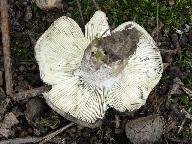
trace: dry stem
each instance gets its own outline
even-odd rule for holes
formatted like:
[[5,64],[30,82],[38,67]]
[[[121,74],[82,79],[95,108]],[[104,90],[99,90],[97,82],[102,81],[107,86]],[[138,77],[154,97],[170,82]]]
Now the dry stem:
[[13,86],[12,88],[13,83],[12,79],[11,64],[12,66],[11,61],[10,43],[9,30],[8,13],[8,7],[7,0],[1,0],[0,2],[1,18],[2,24],[1,28],[2,32],[2,40],[3,46],[4,62],[5,75],[6,89],[6,94],[10,96],[13,96]]
[[35,142],[35,143],[40,142],[40,144],[42,144],[48,141],[57,135],[65,130],[73,125],[75,123],[71,123],[67,125],[54,132],[47,135],[40,139],[36,141]]
[[20,92],[14,95],[16,96],[14,97],[16,101],[19,101],[24,100],[22,101],[28,100],[28,99],[39,95],[48,90],[48,87],[44,86],[40,86],[42,87],[36,88],[22,92]]
[[82,9],[80,3],[80,1],[78,0],[76,0],[79,11],[82,22],[83,26],[85,25],[85,21],[83,16]]

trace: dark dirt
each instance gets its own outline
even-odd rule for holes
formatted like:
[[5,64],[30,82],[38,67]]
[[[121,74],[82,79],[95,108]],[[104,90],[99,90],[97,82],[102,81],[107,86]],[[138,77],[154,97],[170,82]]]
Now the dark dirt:
[[[160,114],[164,116],[166,123],[166,128],[158,143],[190,143],[192,139],[191,128],[191,120],[181,113],[181,109],[183,108],[190,112],[191,98],[180,89],[173,94],[169,94],[173,88],[174,80],[176,77],[180,78],[186,87],[192,89],[192,68],[189,62],[190,56],[188,56],[192,50],[192,26],[188,32],[185,32],[181,35],[171,31],[166,36],[163,27],[159,31],[158,46],[161,50],[163,62],[169,64],[164,71],[161,81],[151,93],[147,101],[146,105],[135,112],[129,113],[128,112],[120,113],[112,109],[107,112],[102,125],[100,128],[93,129],[87,128],[77,125],[71,127],[64,132],[58,135],[57,138],[64,139],[65,143],[70,144],[74,143],[85,144],[89,143],[93,144],[100,143],[105,144],[115,143],[128,144],[130,142],[125,133],[125,126],[127,121],[154,114]],[[21,92],[42,86],[44,84],[40,79],[38,67],[34,57],[34,51],[33,49],[36,41],[41,35],[50,25],[56,19],[63,15],[71,15],[70,11],[71,11],[67,4],[61,9],[53,9],[49,11],[40,10],[35,4],[35,3],[29,0],[9,0],[9,10],[10,34],[13,68],[14,90],[16,93]],[[6,137],[0,134],[0,141],[12,138],[22,138],[30,136],[35,137],[43,136],[71,122],[56,113],[48,107],[41,95],[37,98],[33,98],[26,102],[17,102],[6,97],[5,92],[5,83],[3,77],[4,75],[2,47],[0,47],[0,123],[4,122],[10,114],[16,123],[10,127],[4,127]],[[128,56],[135,49],[131,49],[119,54],[118,57]],[[108,47],[105,47],[107,53],[115,53],[121,50],[122,47],[111,52],[108,51]],[[125,45],[130,44],[130,39],[134,38],[132,34]],[[175,2],[172,0],[168,2],[174,6]],[[135,42],[130,45],[134,47],[137,42],[136,38]],[[182,125],[183,120],[187,121]],[[179,126],[183,129],[179,131]],[[105,41],[109,41],[107,37]],[[156,41],[156,36],[153,37]]]

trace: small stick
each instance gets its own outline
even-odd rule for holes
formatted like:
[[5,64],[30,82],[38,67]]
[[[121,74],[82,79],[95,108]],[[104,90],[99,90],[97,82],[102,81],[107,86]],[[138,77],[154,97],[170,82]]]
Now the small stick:
[[36,88],[22,92],[20,92],[14,95],[16,96],[14,97],[16,101],[19,101],[24,100],[22,101],[28,100],[28,99],[39,95],[48,90],[48,87],[44,86],[40,86],[42,87]]
[[[35,143],[35,141],[39,140],[43,137],[26,137],[24,138],[19,138],[4,140],[0,141],[0,144],[24,144],[31,143]],[[51,140],[49,140],[49,142],[58,143],[62,143],[64,139],[65,138],[54,138]]]
[[192,90],[189,89],[184,86],[184,85],[179,78],[175,78],[175,83],[179,84],[183,91],[191,97],[192,97]]
[[1,16],[1,20],[2,26],[1,25],[2,35],[3,50],[4,58],[4,64],[5,74],[6,90],[6,94],[9,96],[13,96],[13,86],[12,88],[13,84],[12,78],[11,65],[12,67],[11,60],[10,43],[9,30],[8,13],[8,7],[7,0],[1,0],[0,3]]
[[178,134],[181,132],[186,121],[186,117],[182,122],[180,126],[179,125],[179,129],[177,133]]
[[83,15],[81,6],[79,0],[76,0],[77,4],[80,14],[81,20],[82,20],[82,24],[85,25],[85,21]]
[[36,143],[40,142],[40,144],[42,144],[48,141],[54,137],[62,132],[73,125],[75,124],[71,122],[71,123],[61,128],[54,132],[47,135],[40,139],[34,142]]
[[32,143],[40,139],[41,138],[35,137],[27,137],[25,138],[20,138],[12,139],[4,140],[0,141],[0,144],[19,144]]
[[95,0],[92,0],[94,5],[97,10],[100,10],[100,8],[96,2]]
[[188,95],[191,97],[192,97],[192,90],[189,89],[183,86],[182,87],[183,91]]

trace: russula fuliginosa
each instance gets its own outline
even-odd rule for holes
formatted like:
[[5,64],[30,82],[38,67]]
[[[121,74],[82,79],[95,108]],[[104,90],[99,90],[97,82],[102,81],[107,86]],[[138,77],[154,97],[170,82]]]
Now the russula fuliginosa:
[[109,26],[107,20],[106,14],[101,11],[96,11],[92,18],[85,26],[85,36],[83,33],[77,23],[71,18],[64,16],[56,20],[39,39],[36,44],[35,49],[36,58],[39,65],[39,67],[41,78],[47,84],[52,85],[52,89],[48,92],[44,93],[44,97],[51,108],[66,118],[84,126],[91,127],[95,127],[99,126],[101,121],[104,116],[107,109],[111,107],[121,112],[127,111],[132,111],[138,109],[143,105],[144,105],[149,94],[159,81],[161,77],[163,69],[162,61],[160,53],[152,37],[140,26],[134,22],[125,22],[112,31],[110,32]]

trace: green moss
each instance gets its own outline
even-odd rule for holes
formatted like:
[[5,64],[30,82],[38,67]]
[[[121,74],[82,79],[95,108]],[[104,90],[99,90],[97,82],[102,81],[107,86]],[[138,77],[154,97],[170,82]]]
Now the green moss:
[[182,95],[177,97],[172,98],[172,100],[171,100],[173,104],[182,106],[187,110],[192,107],[192,103],[190,101],[189,97],[186,95]]
[[165,83],[169,83],[172,79],[170,75],[169,75],[165,72],[164,72],[160,81],[160,83],[164,84]]
[[184,49],[182,49],[181,52],[180,56],[177,58],[176,59],[174,65],[179,66],[179,67],[183,73],[187,73],[187,74],[182,80],[182,82],[186,85],[192,85],[192,79],[191,75],[192,71],[192,52],[190,51],[186,48]]
[[56,129],[59,125],[60,123],[60,119],[58,114],[54,112],[50,112],[52,113],[46,117],[39,119],[41,120],[36,121],[36,125],[42,127],[47,127],[52,129]]
[[186,71],[187,70],[191,71],[192,73],[192,52],[186,49],[182,49],[181,51],[181,55],[177,58],[175,64],[179,66],[181,69]]
[[[176,0],[176,5],[172,6],[169,5],[166,0],[159,1],[158,6],[157,4],[155,0],[117,0],[119,1],[113,0],[108,0],[104,1],[100,0],[95,1],[97,2],[101,9],[103,11],[107,13],[109,23],[112,27],[116,27],[120,24],[127,21],[135,21],[146,28],[149,32],[151,31],[154,26],[156,22],[157,12],[157,6],[158,8],[158,12],[160,22],[161,20],[165,25],[166,32],[167,31],[169,31],[179,27],[180,24],[185,21],[189,24],[192,24],[192,1],[186,0]],[[81,0],[81,4],[83,15],[85,19],[86,22],[91,18],[95,10],[93,9],[95,9],[93,5],[92,0]],[[79,11],[76,5],[77,5],[75,1],[71,1],[71,5],[72,5],[74,9],[73,12],[72,17],[79,22],[81,22],[80,15]]]

